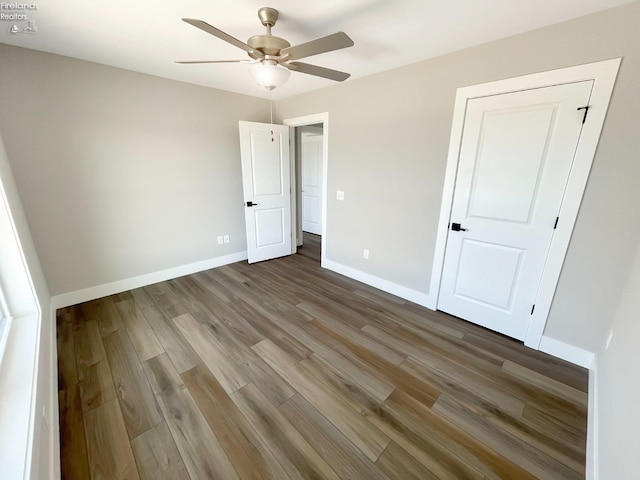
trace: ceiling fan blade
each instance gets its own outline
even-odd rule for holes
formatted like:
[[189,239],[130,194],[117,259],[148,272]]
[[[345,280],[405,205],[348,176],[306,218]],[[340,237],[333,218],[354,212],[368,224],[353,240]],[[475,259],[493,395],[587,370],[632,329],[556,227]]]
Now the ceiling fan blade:
[[349,78],[351,74],[314,65],[298,62],[292,62],[290,63],[282,63],[281,65],[294,71],[307,74],[329,79],[336,81],[341,82]]
[[349,47],[353,46],[354,42],[348,35],[343,32],[333,34],[301,44],[282,49],[280,55],[290,54],[288,60],[294,60]]
[[201,20],[197,19],[187,18],[182,18],[183,21],[223,40],[235,46],[244,50],[249,53],[260,53],[254,51],[254,49],[247,44]]
[[211,60],[209,61],[175,61],[175,63],[182,64],[199,64],[220,63],[253,63],[252,61],[248,60]]

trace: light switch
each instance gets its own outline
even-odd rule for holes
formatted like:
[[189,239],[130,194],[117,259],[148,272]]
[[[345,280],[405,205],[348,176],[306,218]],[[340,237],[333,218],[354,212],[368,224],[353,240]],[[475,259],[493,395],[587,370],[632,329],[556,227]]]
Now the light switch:
[[338,190],[337,193],[337,197],[336,195],[337,200],[341,200],[340,201],[344,200],[344,191],[342,191]]

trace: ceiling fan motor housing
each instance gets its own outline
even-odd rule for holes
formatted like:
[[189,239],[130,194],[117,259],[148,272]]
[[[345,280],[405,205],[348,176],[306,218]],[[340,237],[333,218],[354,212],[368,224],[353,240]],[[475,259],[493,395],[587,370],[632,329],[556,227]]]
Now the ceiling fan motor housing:
[[265,56],[263,55],[278,56],[280,51],[281,50],[290,46],[290,43],[286,40],[277,36],[267,35],[256,35],[248,38],[247,44],[260,53],[250,52],[248,55],[255,59],[260,59]]

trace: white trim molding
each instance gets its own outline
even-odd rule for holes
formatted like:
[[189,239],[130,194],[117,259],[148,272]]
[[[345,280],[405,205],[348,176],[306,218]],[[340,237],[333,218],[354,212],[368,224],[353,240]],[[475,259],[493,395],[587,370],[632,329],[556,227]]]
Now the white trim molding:
[[598,433],[599,429],[598,420],[598,395],[599,389],[598,380],[598,359],[597,354],[594,354],[593,361],[589,371],[588,402],[587,434],[586,455],[586,480],[598,480],[599,476],[598,463]]
[[592,366],[594,359],[594,353],[585,350],[568,344],[564,342],[545,336],[543,336],[540,342],[539,349],[541,351],[584,368],[589,368]]
[[[42,421],[37,404],[37,397],[42,385],[38,385],[43,312],[40,301],[46,301],[44,297],[39,300],[29,261],[37,262],[37,258],[24,252],[24,241],[32,242],[4,147],[0,137],[0,247],[3,257],[0,263],[0,276],[6,301],[5,310],[10,319],[6,328],[0,372],[0,424],[0,467],[2,478],[27,479],[32,477],[32,461],[34,457],[34,442],[39,441],[40,436],[36,437],[36,422]],[[58,441],[52,435],[47,441]]]
[[53,301],[49,300],[49,312],[50,330],[49,341],[50,347],[49,383],[50,387],[49,410],[51,442],[50,449],[50,456],[51,462],[49,476],[51,480],[61,480],[60,434],[59,429],[60,424],[59,417],[58,388],[58,369],[57,332],[57,324],[56,309],[53,305]]
[[77,304],[137,288],[210,269],[237,262],[242,261],[247,259],[247,251],[240,252],[163,270],[142,275],[113,282],[53,296],[51,300],[54,310],[60,308]]
[[[322,203],[321,253],[321,267],[326,268],[326,255],[327,233],[326,229],[327,219],[327,184],[328,170],[329,148],[329,112],[324,112],[294,118],[284,119],[283,124],[289,126],[292,130],[296,127],[312,125],[322,123],[323,127],[322,187],[321,199]],[[294,159],[291,163],[292,186],[297,185],[295,177],[295,134],[290,134],[291,142],[291,158]],[[297,225],[297,219],[295,199],[297,195],[292,195],[292,225]],[[296,253],[297,241],[292,242],[292,254]]]
[[37,313],[13,319],[6,347],[6,352],[0,374],[0,383],[2,394],[0,409],[5,412],[0,419],[0,435],[3,447],[0,455],[3,478],[27,479],[31,477],[32,454],[34,450],[35,423],[42,418],[36,413],[37,395],[38,365],[40,357],[39,343],[41,319]]
[[3,318],[5,323],[3,327],[1,327],[0,334],[0,370],[2,366],[3,355],[6,349],[7,342],[10,334],[10,330],[12,325],[13,317],[5,313],[6,316],[0,317],[0,321]]
[[431,302],[428,294],[414,290],[409,288],[392,282],[331,260],[326,260],[324,267],[335,272],[399,297],[428,308]]
[[562,220],[554,233],[535,303],[536,307],[531,319],[524,342],[529,347],[539,350],[547,319],[589,174],[617,75],[621,59],[619,58],[594,63],[576,66],[477,85],[459,88],[456,95],[442,199],[429,294],[433,303],[430,308],[437,308],[450,217],[457,173],[459,154],[468,100],[476,98],[544,87],[593,80],[593,87],[589,103],[589,117],[582,130],[559,215]]

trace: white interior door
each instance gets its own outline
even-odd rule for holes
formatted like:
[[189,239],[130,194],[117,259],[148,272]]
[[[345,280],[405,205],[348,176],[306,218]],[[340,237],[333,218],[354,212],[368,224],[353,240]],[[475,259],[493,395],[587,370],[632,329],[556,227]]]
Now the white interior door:
[[323,141],[322,129],[310,127],[306,127],[301,136],[301,153],[302,225],[302,230],[317,235],[321,235],[322,229],[322,152]]
[[468,100],[461,146],[438,304],[438,309],[520,340],[524,339],[532,311],[582,127],[584,111],[578,109],[588,105],[593,81],[575,83],[472,99]]
[[289,126],[240,121],[239,123],[246,231],[248,258],[249,264],[291,254],[292,250],[290,173],[289,142]]

